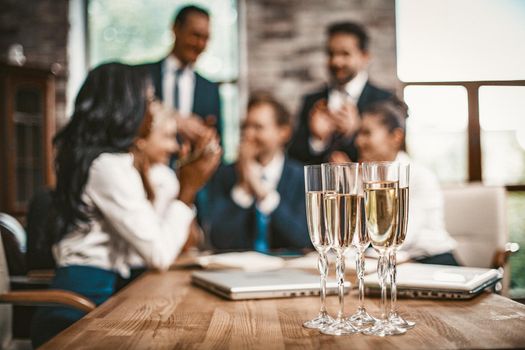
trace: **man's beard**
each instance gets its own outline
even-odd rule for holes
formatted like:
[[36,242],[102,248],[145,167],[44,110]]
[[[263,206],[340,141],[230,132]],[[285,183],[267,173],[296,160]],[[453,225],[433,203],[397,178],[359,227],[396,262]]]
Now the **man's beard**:
[[341,87],[345,85],[353,79],[356,75],[355,73],[345,70],[345,74],[344,78],[338,78],[336,73],[334,69],[330,69],[330,72],[331,84],[337,86],[337,87]]

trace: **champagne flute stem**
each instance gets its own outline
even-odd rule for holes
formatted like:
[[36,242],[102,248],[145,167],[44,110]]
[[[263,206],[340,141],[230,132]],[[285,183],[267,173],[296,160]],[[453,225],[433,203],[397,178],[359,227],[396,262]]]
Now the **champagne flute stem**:
[[339,310],[337,316],[337,320],[342,320],[344,316],[344,275],[345,265],[344,256],[342,253],[338,253],[337,256],[337,267],[336,265],[338,284],[338,292],[339,306]]
[[325,303],[326,299],[326,282],[328,270],[328,266],[327,257],[325,253],[319,253],[318,266],[318,267],[320,274],[320,286],[321,284],[320,295],[321,303],[320,314],[325,315],[327,315],[327,311]]
[[364,307],[364,277],[365,263],[364,252],[362,249],[358,249],[357,254],[357,272],[358,276],[359,294],[359,309],[363,309]]
[[381,300],[380,304],[381,314],[381,320],[386,321],[387,309],[386,300],[387,296],[386,283],[386,276],[387,278],[386,269],[386,261],[385,252],[381,252],[378,263],[378,273],[380,278],[381,290]]
[[391,291],[391,304],[390,313],[395,315],[397,307],[397,272],[396,267],[397,269],[396,254],[396,248],[392,249],[389,255],[390,269]]

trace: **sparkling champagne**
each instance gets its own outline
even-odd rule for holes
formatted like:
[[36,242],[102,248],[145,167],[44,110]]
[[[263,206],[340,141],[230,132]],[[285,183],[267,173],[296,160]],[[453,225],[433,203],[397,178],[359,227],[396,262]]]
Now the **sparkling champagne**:
[[397,232],[397,221],[398,193],[398,182],[386,181],[382,182],[365,183],[366,224],[372,245],[377,249],[386,249],[394,244]]
[[323,195],[324,208],[325,214],[324,213],[325,222],[328,238],[329,243],[332,244],[333,238],[335,232],[339,232],[340,228],[340,222],[339,201],[339,197],[337,193],[332,191],[326,191]]
[[396,240],[395,242],[396,246],[402,245],[406,237],[407,231],[408,222],[409,196],[409,190],[408,186],[403,188],[399,188],[399,204],[398,215],[399,219],[398,226],[398,230]]
[[311,241],[317,251],[322,252],[326,252],[330,248],[324,218],[324,214],[323,191],[307,191],[306,197],[307,223]]
[[359,218],[359,228],[357,232],[357,244],[362,247],[366,248],[370,242],[369,234],[368,233],[366,227],[366,213],[365,209],[364,198],[361,196],[359,196],[359,205],[360,209]]
[[325,206],[328,230],[329,239],[332,249],[345,251],[350,248],[354,237],[357,231],[359,231],[359,216],[361,211],[360,204],[363,198],[357,195],[343,194],[327,193],[325,196]]

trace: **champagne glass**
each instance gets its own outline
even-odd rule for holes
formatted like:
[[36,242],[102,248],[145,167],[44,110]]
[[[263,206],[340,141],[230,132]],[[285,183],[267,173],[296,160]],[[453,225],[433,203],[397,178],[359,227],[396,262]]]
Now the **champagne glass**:
[[397,274],[396,265],[396,256],[398,248],[403,244],[406,236],[408,223],[409,203],[409,189],[410,167],[409,163],[401,163],[399,166],[399,194],[398,221],[397,233],[394,245],[390,251],[389,258],[389,266],[391,285],[391,306],[389,316],[390,323],[398,327],[405,329],[409,329],[415,326],[415,322],[406,320],[397,313],[397,293],[396,278]]
[[347,335],[355,333],[359,331],[344,317],[344,288],[345,254],[351,246],[355,232],[358,228],[358,221],[359,199],[357,195],[357,187],[358,163],[340,163],[336,164],[326,163],[322,165],[324,206],[325,212],[325,224],[327,229],[330,246],[336,253],[336,275],[338,283],[338,291],[339,307],[336,319],[333,323],[320,329],[321,333],[331,335]]
[[377,272],[379,277],[381,292],[381,317],[372,327],[363,331],[364,334],[382,336],[402,334],[407,330],[393,326],[387,319],[386,290],[388,263],[388,251],[394,244],[397,232],[397,228],[398,218],[397,214],[398,202],[399,164],[394,162],[378,162],[366,163],[363,163],[363,174],[366,221],[366,225],[372,246],[378,252],[379,256]]
[[353,324],[353,326],[362,331],[372,326],[377,320],[369,314],[364,306],[364,284],[365,262],[365,257],[364,253],[370,243],[370,239],[367,231],[366,230],[366,221],[363,195],[362,172],[361,169],[358,186],[359,208],[358,216],[359,222],[358,229],[354,238],[353,244],[356,249],[356,270],[358,282],[359,300],[359,305],[357,311],[349,317],[349,321]]
[[309,165],[304,167],[305,182],[306,204],[308,230],[312,244],[319,254],[318,267],[320,274],[320,293],[321,305],[319,313],[315,318],[303,323],[304,328],[318,329],[326,326],[334,322],[333,318],[329,316],[325,305],[326,293],[326,282],[328,271],[328,263],[327,254],[330,248],[327,235],[324,219],[324,208],[322,186],[322,176],[321,165]]

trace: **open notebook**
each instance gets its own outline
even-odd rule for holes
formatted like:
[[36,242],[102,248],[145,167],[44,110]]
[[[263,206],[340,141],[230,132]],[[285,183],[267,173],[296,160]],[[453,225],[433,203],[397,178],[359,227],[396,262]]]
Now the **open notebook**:
[[[233,252],[211,255],[197,256],[185,261],[179,262],[179,265],[190,264],[197,265],[206,269],[240,269],[246,271],[267,271],[276,270],[284,268],[303,269],[308,269],[317,270],[318,258],[318,254],[314,252],[309,253],[301,257],[293,258],[284,258],[251,251],[246,252]],[[366,273],[376,272],[377,260],[372,258],[366,258],[365,265]],[[355,270],[355,255],[349,253],[346,257],[346,267],[347,271]],[[332,266],[335,259],[334,256],[328,256]]]
[[[500,271],[493,269],[464,267],[413,263],[406,263],[398,266],[397,271],[397,286],[399,297],[420,298],[453,299],[469,299],[480,293],[486,289],[494,286],[502,277]],[[367,294],[375,295],[379,295],[379,282],[377,273],[365,276],[365,286]]]

